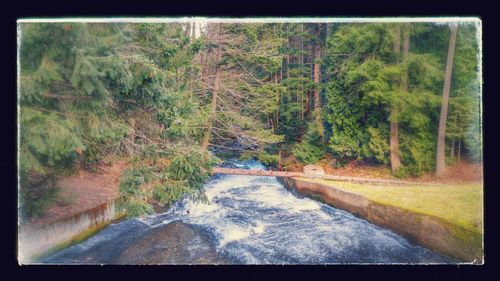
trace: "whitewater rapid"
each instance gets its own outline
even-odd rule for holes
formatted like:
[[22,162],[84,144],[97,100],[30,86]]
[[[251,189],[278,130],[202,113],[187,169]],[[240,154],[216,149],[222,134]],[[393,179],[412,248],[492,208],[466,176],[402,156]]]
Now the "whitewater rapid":
[[[349,213],[311,199],[299,197],[291,193],[274,177],[234,175],[220,175],[213,178],[205,187],[208,204],[192,202],[187,198],[176,203],[165,213],[153,215],[139,219],[127,220],[109,226],[84,242],[70,247],[44,260],[48,262],[80,262],[83,252],[88,256],[92,256],[93,250],[105,246],[114,250],[117,256],[124,248],[123,243],[137,243],[145,232],[175,222],[180,222],[198,227],[210,235],[210,246],[230,264],[293,264],[394,263],[450,263],[452,260],[410,242],[389,230],[374,225]],[[266,169],[263,165],[256,161],[232,161],[237,167],[252,169]],[[101,250],[99,261],[105,263],[112,262],[112,252],[107,260]],[[118,243],[113,248],[112,243]],[[133,237],[128,240],[127,235]]]

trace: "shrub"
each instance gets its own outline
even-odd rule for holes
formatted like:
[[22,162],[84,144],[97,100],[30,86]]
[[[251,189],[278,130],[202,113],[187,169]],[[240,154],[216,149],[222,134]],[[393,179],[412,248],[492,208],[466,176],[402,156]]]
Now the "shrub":
[[302,138],[302,142],[294,146],[293,150],[292,150],[297,159],[301,162],[309,164],[315,163],[319,161],[323,156],[325,151],[323,146],[321,144],[321,137],[318,129],[315,123],[309,123],[308,128],[306,134]]
[[34,176],[24,183],[22,182],[19,195],[20,197],[20,215],[22,220],[43,215],[47,209],[54,205],[59,197],[60,191],[59,187],[55,183],[55,178],[52,176]]
[[263,164],[268,165],[276,165],[279,161],[279,155],[269,153],[264,150],[262,150],[257,156],[260,162],[261,161]]
[[324,150],[315,145],[311,144],[307,141],[303,141],[303,142],[294,146],[293,151],[294,154],[299,161],[308,164],[316,163],[317,162],[322,158],[324,154]]
[[384,133],[380,131],[383,131],[369,126],[368,131],[370,134],[370,142],[368,143],[368,147],[373,156],[377,161],[381,163],[388,164],[389,162],[389,153],[390,151],[388,142],[386,137],[387,135],[387,128],[383,128]]
[[206,202],[206,197],[203,193],[202,187],[210,178],[212,165],[216,164],[217,160],[208,152],[195,147],[176,149],[171,152],[165,153],[173,159],[170,161],[163,161],[159,158],[154,159],[144,158],[135,165],[125,171],[120,182],[120,201],[130,217],[140,216],[154,212],[151,203],[155,201],[160,204],[169,205],[180,199],[185,195],[190,195],[192,200]]

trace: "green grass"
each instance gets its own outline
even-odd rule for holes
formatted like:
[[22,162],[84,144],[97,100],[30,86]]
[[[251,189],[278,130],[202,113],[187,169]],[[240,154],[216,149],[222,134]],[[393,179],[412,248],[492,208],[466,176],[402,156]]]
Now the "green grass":
[[326,180],[306,179],[302,179],[308,181],[319,182],[336,187],[343,190],[362,195],[371,200],[378,203],[395,206],[412,211],[442,218],[448,221],[459,225],[467,229],[481,234],[483,230],[483,187],[482,183],[463,184],[457,185],[427,186],[423,185],[407,186],[383,186]]

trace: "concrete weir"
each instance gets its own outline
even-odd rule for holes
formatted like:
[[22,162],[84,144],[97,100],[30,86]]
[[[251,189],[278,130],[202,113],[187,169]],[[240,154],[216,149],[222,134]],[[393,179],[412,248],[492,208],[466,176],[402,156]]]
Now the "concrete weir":
[[36,263],[36,259],[49,253],[65,247],[71,244],[87,237],[91,234],[107,225],[113,220],[117,219],[125,214],[123,210],[117,208],[114,200],[71,216],[62,219],[41,227],[35,227],[27,225],[22,225],[18,227],[18,260],[19,264],[23,264]]
[[397,207],[378,203],[370,200],[361,195],[352,193],[324,184],[306,181],[299,178],[287,177],[278,177],[278,179],[288,189],[324,202],[337,208],[345,210],[355,215],[382,227],[388,228],[414,242],[432,250],[467,263],[483,264],[483,244],[481,235],[438,217],[432,216],[411,211]]

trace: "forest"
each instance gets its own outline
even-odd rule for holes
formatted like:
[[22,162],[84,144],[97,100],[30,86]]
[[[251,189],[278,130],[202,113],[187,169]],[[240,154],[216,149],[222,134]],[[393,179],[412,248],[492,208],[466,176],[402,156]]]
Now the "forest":
[[482,162],[482,140],[479,26],[477,22],[441,23],[424,22],[308,23],[283,22],[243,23],[234,22],[98,23],[69,22],[65,23],[23,23],[19,25],[18,129],[19,199],[23,217],[40,215],[55,197],[57,179],[81,169],[94,170],[99,163],[125,157],[131,163],[120,179],[120,199],[131,217],[153,212],[152,203],[170,204],[185,196],[204,202],[203,185],[211,178],[211,168],[229,158],[257,159],[274,170],[290,170],[294,163],[313,164],[327,158],[336,168],[353,161],[376,166],[386,166],[398,178],[417,177],[430,172],[440,177],[447,166],[463,159]]

